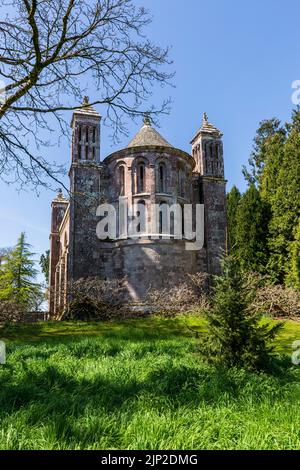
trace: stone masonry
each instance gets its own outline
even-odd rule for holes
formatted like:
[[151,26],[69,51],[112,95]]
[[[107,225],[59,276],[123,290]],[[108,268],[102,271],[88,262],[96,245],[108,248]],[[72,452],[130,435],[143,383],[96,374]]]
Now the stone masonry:
[[[113,153],[100,161],[100,116],[92,106],[75,110],[72,121],[72,140],[70,176],[70,199],[65,199],[61,191],[52,203],[52,217],[50,241],[50,315],[55,315],[65,307],[68,282],[89,277],[98,277],[102,279],[125,279],[129,298],[133,301],[141,301],[150,287],[156,288],[178,284],[190,273],[202,272],[214,274],[220,273],[220,257],[226,246],[226,205],[222,133],[210,123],[204,113],[202,125],[191,142],[192,155],[170,145],[152,126],[149,118],[145,117],[143,126],[126,148]],[[175,236],[163,237],[161,230],[154,241],[148,234],[153,234],[153,204],[171,206],[204,203],[204,246],[198,250],[186,250],[186,239],[178,240]],[[112,204],[118,214],[120,201],[126,202],[129,209],[140,203],[145,209],[145,218],[139,222],[139,236],[133,239],[120,233],[113,239],[100,240],[95,233],[99,219],[96,208],[101,204]]]

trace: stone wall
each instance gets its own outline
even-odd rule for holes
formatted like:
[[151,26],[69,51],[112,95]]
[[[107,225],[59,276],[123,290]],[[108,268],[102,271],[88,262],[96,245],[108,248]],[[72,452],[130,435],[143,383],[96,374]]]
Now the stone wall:
[[[135,302],[144,298],[149,288],[159,288],[178,284],[185,280],[190,273],[203,272],[217,275],[220,271],[220,258],[226,247],[226,202],[223,154],[223,149],[220,132],[205,120],[192,142],[192,156],[167,144],[163,145],[131,146],[112,154],[100,163],[100,117],[95,111],[91,110],[86,114],[82,111],[75,113],[73,120],[72,162],[70,172],[70,201],[53,201],[52,212],[50,286],[61,285],[83,278],[96,277],[103,279],[127,279],[128,296]],[[153,232],[153,218],[148,210],[146,232],[138,239],[125,238],[118,234],[115,240],[99,240],[96,234],[96,230],[99,219],[96,214],[98,205],[105,203],[113,204],[117,209],[120,196],[122,201],[126,201],[129,208],[142,201],[147,209],[154,204],[204,204],[205,224],[204,246],[198,251],[186,250],[185,240],[165,239],[161,236],[154,240],[149,238]],[[154,134],[149,125],[143,128],[143,135]],[[68,207],[68,220],[61,222]],[[53,312],[53,297],[50,299],[50,311]],[[55,287],[56,294],[60,300],[59,288]],[[160,137],[155,134],[159,142],[163,142]],[[59,279],[55,282],[55,272]]]

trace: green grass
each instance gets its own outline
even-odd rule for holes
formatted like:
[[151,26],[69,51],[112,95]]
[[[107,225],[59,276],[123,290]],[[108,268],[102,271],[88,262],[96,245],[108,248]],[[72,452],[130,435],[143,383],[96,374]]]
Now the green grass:
[[172,319],[157,318],[97,323],[43,323],[32,325],[17,325],[0,330],[0,338],[7,341],[8,364],[0,367],[0,449],[300,449],[300,368],[290,365],[291,343],[300,337],[300,323],[287,322],[276,344],[278,354],[277,365],[272,373],[255,374],[247,371],[227,370],[206,365],[199,358],[196,352],[196,343],[185,323],[198,329],[203,329],[203,320],[196,316],[182,317]]

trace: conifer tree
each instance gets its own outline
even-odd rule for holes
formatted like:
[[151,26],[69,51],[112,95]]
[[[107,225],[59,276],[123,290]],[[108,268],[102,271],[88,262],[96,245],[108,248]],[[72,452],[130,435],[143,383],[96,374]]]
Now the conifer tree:
[[239,203],[241,198],[241,194],[237,187],[233,186],[231,190],[227,195],[227,218],[228,236],[228,240],[231,254],[236,248],[236,243],[237,221],[237,212]]
[[25,233],[21,233],[21,234],[16,245],[4,259],[4,263],[0,267],[0,301],[10,301],[16,303],[25,310],[28,310],[34,307],[36,300],[42,296],[41,287],[36,282],[37,271],[35,268],[35,263],[33,259],[34,254],[30,250],[31,246],[26,241]]
[[270,225],[270,235],[269,239],[270,257],[268,265],[268,269],[277,281],[289,283],[290,278],[289,273],[291,265],[291,260],[292,246],[300,212],[300,111],[293,111],[292,124],[288,126],[288,136],[284,148],[284,156],[280,168],[277,180],[277,188],[274,196],[272,200],[272,219]]
[[48,250],[43,254],[41,255],[39,263],[42,271],[45,277],[45,278],[47,285],[49,282],[49,268],[50,254],[50,250]]
[[294,240],[290,246],[290,254],[289,258],[290,260],[290,264],[286,279],[286,284],[291,287],[296,288],[294,289],[300,290],[300,217],[298,223],[296,227]]
[[256,186],[252,183],[247,191],[243,195],[238,206],[236,222],[236,248],[235,252],[240,262],[243,269],[249,271],[255,271],[260,273],[264,273],[268,259],[267,236],[268,238],[268,226],[270,218],[270,213],[268,204],[263,201]]
[[244,175],[249,184],[249,185],[254,184],[259,188],[267,199],[273,192],[276,187],[276,180],[283,156],[283,150],[286,137],[286,129],[281,124],[280,120],[274,118],[267,120],[261,121],[256,133],[254,140],[253,152],[248,162],[250,168],[248,169],[244,167],[243,170]]
[[255,295],[256,289],[247,279],[235,257],[230,255],[223,258],[222,264],[223,274],[215,278],[215,292],[213,309],[207,311],[206,316],[208,327],[207,333],[203,335],[200,345],[200,350],[210,361],[218,363],[228,367],[236,366],[241,367],[249,367],[255,369],[261,369],[268,363],[272,349],[271,342],[283,325],[279,323],[272,327],[268,323],[261,324],[261,315],[251,312],[250,305]]

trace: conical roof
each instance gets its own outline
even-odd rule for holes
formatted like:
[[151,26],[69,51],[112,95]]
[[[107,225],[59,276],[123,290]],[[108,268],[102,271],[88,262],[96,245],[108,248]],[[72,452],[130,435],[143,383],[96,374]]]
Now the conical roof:
[[139,147],[153,146],[168,147],[172,147],[159,133],[157,130],[152,127],[149,117],[145,116],[143,125],[139,131],[135,136],[130,142],[126,148]]

